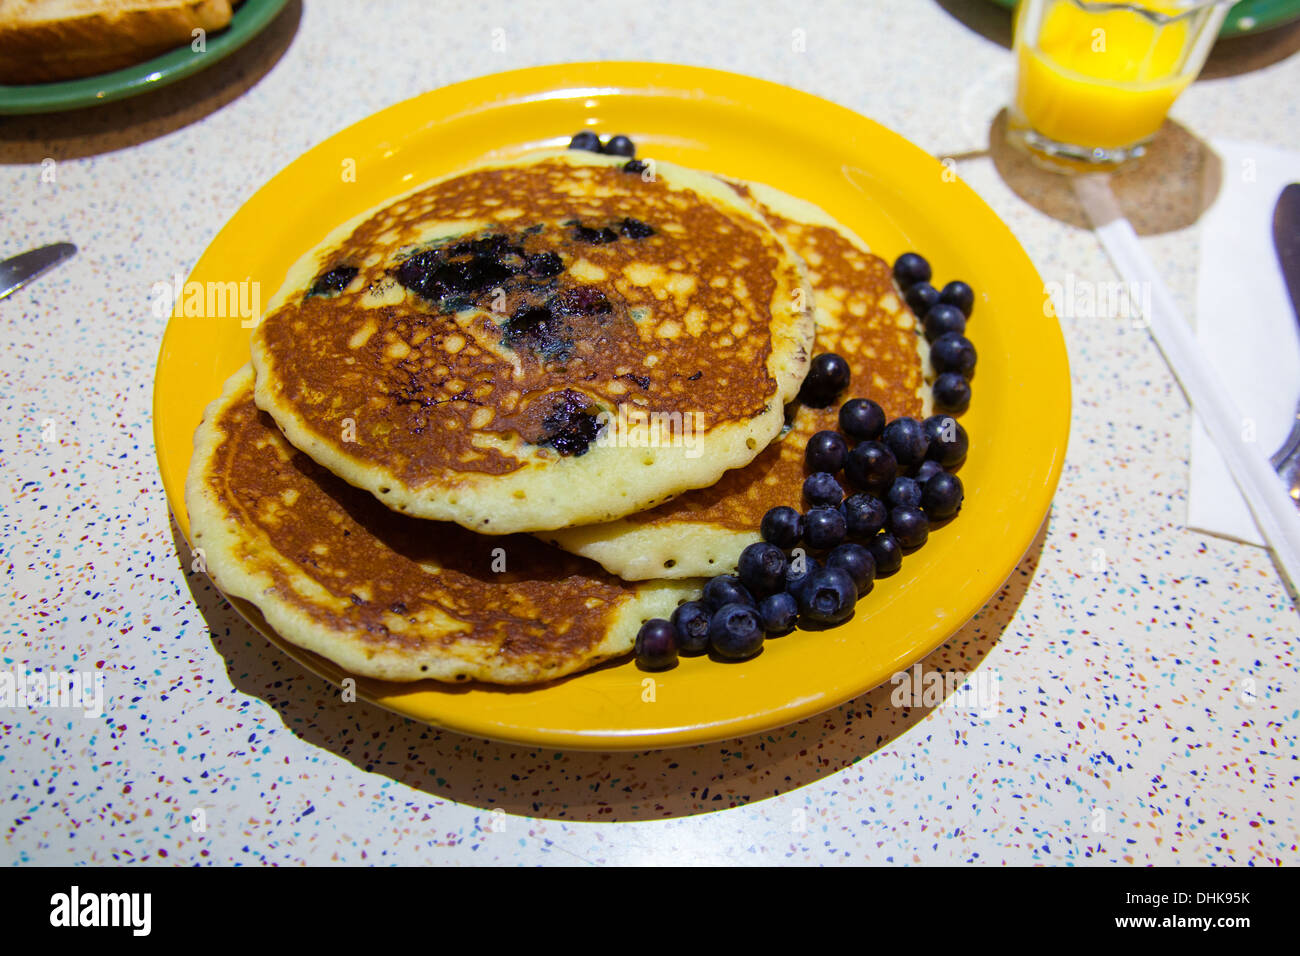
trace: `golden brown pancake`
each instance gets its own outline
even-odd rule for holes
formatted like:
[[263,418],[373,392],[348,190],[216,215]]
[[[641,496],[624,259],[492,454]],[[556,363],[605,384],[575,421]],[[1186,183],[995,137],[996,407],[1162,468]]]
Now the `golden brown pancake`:
[[698,595],[699,581],[627,584],[586,560],[556,550],[527,535],[486,538],[449,523],[435,523],[396,514],[367,493],[345,483],[288,444],[268,415],[258,410],[252,399],[253,374],[247,366],[228,381],[222,396],[211,404],[198,431],[185,493],[194,546],[202,549],[211,578],[226,594],[252,601],[279,634],[357,674],[396,681],[474,679],[506,684],[535,683],[572,673],[631,650],[639,626],[649,618],[669,615],[679,602]]
[[816,207],[761,184],[731,183],[737,192],[755,201],[773,227],[806,262],[814,289],[817,336],[815,353],[834,352],[847,359],[853,376],[848,390],[832,408],[816,408],[796,403],[787,410],[791,430],[743,468],[727,472],[711,487],[688,492],[661,506],[612,522],[551,532],[541,536],[566,549],[598,561],[607,569],[628,580],[691,577],[731,572],[743,548],[759,539],[758,527],[766,510],[782,504],[803,510],[804,450],[809,438],[819,430],[837,430],[839,403],[857,395],[878,401],[888,417],[925,415],[929,409],[924,398],[929,356],[915,318],[895,289],[890,263],[869,252],[864,241]]
[[[781,432],[784,403],[795,396],[806,372],[812,344],[811,294],[800,261],[750,205],[713,177],[660,162],[649,177],[615,157],[563,152],[475,169],[434,183],[338,229],[294,268],[253,337],[257,405],[271,414],[293,444],[337,474],[411,516],[453,521],[488,534],[550,529],[620,517],[717,480],[725,471],[748,463]],[[628,410],[655,417],[663,436],[646,444],[617,439]]]

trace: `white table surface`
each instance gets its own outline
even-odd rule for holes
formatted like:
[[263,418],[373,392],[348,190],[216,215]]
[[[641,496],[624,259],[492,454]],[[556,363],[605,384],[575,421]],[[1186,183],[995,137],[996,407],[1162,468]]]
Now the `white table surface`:
[[[1063,317],[1075,395],[1070,452],[1047,530],[998,596],[923,666],[998,673],[1001,707],[989,716],[961,707],[895,711],[887,687],[779,732],[709,746],[640,755],[540,752],[431,730],[368,706],[338,707],[334,690],[270,646],[181,563],[154,459],[150,390],[164,322],[150,310],[152,284],[188,271],[219,228],[263,182],[311,145],[372,112],[443,83],[528,65],[586,59],[671,60],[750,73],[833,99],[883,123],[935,154],[957,156],[959,172],[1011,227],[1047,281],[1114,281],[1111,267],[1064,192],[988,139],[1011,69],[1007,15],[985,2],[687,2],[547,4],[314,0],[290,5],[268,32],[221,65],[150,96],[57,116],[0,118],[0,257],[66,238],[82,247],[75,259],[0,304],[8,341],[0,357],[0,539],[8,596],[0,671],[102,670],[106,714],[0,706],[0,861],[51,863],[1004,863],[1271,863],[1296,861],[1297,615],[1265,551],[1186,530],[1189,408],[1152,342],[1119,316]],[[1119,190],[1183,308],[1194,315],[1198,192],[1211,136],[1300,147],[1300,27],[1221,45],[1205,74],[1175,105],[1158,168],[1121,179]]]

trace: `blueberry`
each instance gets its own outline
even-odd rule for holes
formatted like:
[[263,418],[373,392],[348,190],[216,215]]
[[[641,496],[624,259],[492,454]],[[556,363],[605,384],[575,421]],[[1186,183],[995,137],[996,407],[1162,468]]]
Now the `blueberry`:
[[564,271],[563,262],[557,253],[547,251],[535,254],[527,257],[525,264],[526,268],[530,274],[545,278],[553,277]]
[[574,135],[571,139],[568,148],[576,150],[589,151],[598,153],[602,151],[600,140],[597,134],[591,131],[584,130]]
[[974,305],[974,292],[968,284],[959,280],[954,280],[945,285],[939,296],[939,301],[945,304],[952,305],[961,311],[965,317],[970,318]]
[[944,520],[955,516],[960,509],[964,496],[964,491],[960,478],[944,471],[927,482],[922,494],[921,507],[929,518],[935,520]]
[[929,440],[927,459],[936,462],[946,469],[951,469],[961,464],[966,458],[969,446],[969,438],[964,428],[950,415],[934,415],[924,421],[923,427]]
[[931,478],[935,475],[943,471],[943,466],[938,462],[929,458],[918,466],[914,476],[916,483],[923,486]]
[[683,604],[676,608],[671,617],[671,622],[676,632],[678,648],[681,653],[698,654],[707,650],[710,621],[713,610],[701,601],[691,601]]
[[844,501],[840,509],[844,516],[848,534],[854,537],[865,538],[875,535],[884,525],[887,518],[887,508],[881,500],[870,494],[860,493],[851,496]]
[[798,565],[795,561],[791,562],[786,574],[785,591],[798,600],[812,573],[822,567],[812,556],[804,556],[801,569],[796,571]]
[[867,441],[859,444],[851,451],[845,465],[845,474],[849,482],[857,488],[866,491],[884,493],[892,483],[898,471],[898,463],[892,451],[881,442]]
[[936,409],[951,415],[960,415],[968,409],[971,399],[971,387],[966,378],[957,372],[945,372],[937,377],[932,389],[932,395]]
[[890,509],[901,507],[907,507],[914,508],[919,507],[922,494],[922,489],[920,484],[912,478],[900,476],[891,485],[886,497],[886,502]]
[[860,441],[875,440],[885,428],[886,418],[880,405],[869,399],[855,398],[844,403],[839,412],[839,424],[844,433]]
[[897,572],[901,566],[902,560],[902,549],[894,535],[888,532],[883,532],[868,542],[867,547],[876,563],[876,572],[878,577],[892,574]]
[[308,290],[307,296],[327,296],[331,293],[341,292],[349,285],[359,272],[359,267],[343,265],[330,270],[319,276]]
[[720,606],[710,620],[710,643],[715,653],[728,660],[741,660],[753,656],[761,649],[764,636],[757,609],[747,604],[730,603]]
[[741,553],[738,564],[738,575],[741,582],[752,594],[768,594],[783,587],[788,564],[785,552],[774,544],[757,542],[746,547]]
[[761,601],[758,610],[759,619],[763,630],[769,633],[785,633],[793,628],[799,611],[798,600],[788,592],[782,591],[768,596]]
[[894,537],[902,548],[909,551],[920,547],[927,541],[929,530],[929,522],[925,515],[918,507],[899,507],[891,510],[887,525],[888,530]]
[[613,229],[606,227],[595,228],[579,224],[573,228],[572,238],[576,241],[599,245],[618,241],[618,235]]
[[966,327],[965,317],[959,309],[951,305],[941,303],[936,305],[924,316],[923,325],[926,340],[932,343],[941,336],[947,334],[963,335]]
[[804,519],[798,511],[789,506],[777,506],[767,511],[761,521],[760,532],[763,540],[782,548],[793,548],[798,544],[804,533]]
[[647,224],[641,221],[631,217],[626,217],[620,221],[619,230],[624,236],[635,239],[641,239],[655,234],[656,230]]
[[827,472],[816,472],[807,477],[803,484],[803,497],[811,508],[837,508],[843,499],[843,490],[834,476]]
[[616,155],[631,158],[635,156],[635,147],[632,141],[626,135],[615,135],[608,140],[604,145],[603,152],[609,155]]
[[915,419],[907,417],[900,417],[889,423],[882,434],[881,442],[893,453],[900,470],[909,470],[925,459],[928,449],[928,439],[921,423]]
[[643,624],[636,637],[634,646],[636,659],[639,666],[648,670],[659,670],[671,667],[678,661],[678,643],[675,629],[669,621],[662,619],[651,619]]
[[541,423],[541,440],[549,444],[562,455],[584,455],[602,427],[594,407],[586,397],[570,389],[547,396]]
[[809,440],[805,449],[805,460],[809,469],[814,472],[823,472],[836,473],[841,470],[848,453],[848,446],[843,437],[834,431],[824,430],[816,433]]
[[955,372],[969,380],[973,375],[977,359],[974,345],[965,336],[949,333],[937,338],[931,345],[930,358],[932,366],[938,373]]
[[871,589],[875,574],[875,562],[870,552],[864,546],[854,543],[846,543],[835,548],[827,556],[826,567],[839,569],[848,573],[854,583],[859,595],[863,595]]
[[921,281],[908,288],[904,296],[906,302],[916,316],[924,317],[932,307],[939,303],[940,293],[928,282]]
[[845,541],[847,531],[846,522],[839,510],[832,508],[813,508],[805,516],[805,533],[804,538],[809,547],[819,550],[831,549]]
[[894,278],[902,289],[906,290],[919,282],[929,282],[932,276],[932,271],[928,262],[922,257],[916,253],[908,252],[901,255],[894,264],[893,273]]
[[800,399],[806,404],[816,407],[824,407],[832,403],[838,394],[850,383],[851,371],[847,362],[839,355],[832,353],[822,353],[814,358],[801,388]]
[[[582,285],[560,290],[548,301],[547,306],[552,313],[559,316],[604,315],[613,312],[613,307],[603,292],[595,287]],[[600,233],[609,233],[613,230],[603,228]]]
[[750,592],[744,586],[737,577],[730,575],[719,575],[709,580],[703,590],[702,600],[710,609],[714,611],[726,604],[738,603],[748,605],[752,607],[757,605]]
[[813,573],[803,591],[800,601],[800,610],[809,619],[818,623],[838,624],[851,615],[858,595],[852,577],[845,571],[839,568],[825,567]]

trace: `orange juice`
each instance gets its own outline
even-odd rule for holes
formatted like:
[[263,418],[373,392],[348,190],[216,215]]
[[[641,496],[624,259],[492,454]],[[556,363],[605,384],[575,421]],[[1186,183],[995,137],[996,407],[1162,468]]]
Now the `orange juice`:
[[[1160,23],[1135,9],[1089,9],[1070,0],[1055,0],[1042,12],[1036,35],[1028,35],[1018,26],[1016,44],[1019,66],[1015,103],[1021,116],[1037,133],[1057,142],[1098,149],[1115,149],[1132,146],[1151,137],[1161,125],[1172,103],[1191,81],[1200,65],[1188,70],[1194,24],[1183,18]],[[1127,5],[1166,14],[1178,14],[1180,5],[1164,2],[1140,2]]]

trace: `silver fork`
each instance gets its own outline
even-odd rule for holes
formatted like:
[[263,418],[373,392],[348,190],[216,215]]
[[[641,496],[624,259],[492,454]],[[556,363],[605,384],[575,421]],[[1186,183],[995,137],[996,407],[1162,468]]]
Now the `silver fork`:
[[1279,449],[1270,458],[1271,463],[1280,473],[1284,463],[1288,460],[1296,458],[1300,450],[1300,402],[1297,402],[1296,419],[1290,432]]

